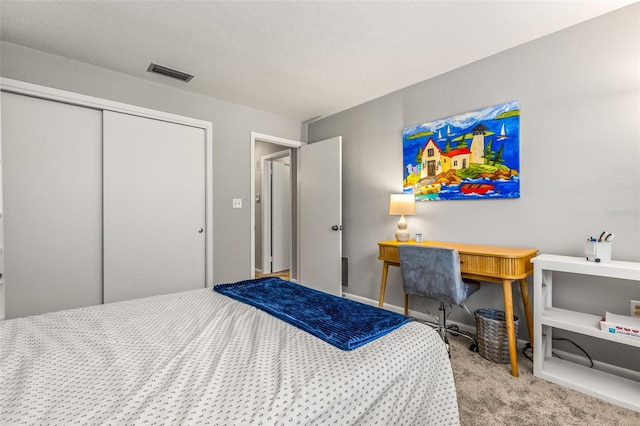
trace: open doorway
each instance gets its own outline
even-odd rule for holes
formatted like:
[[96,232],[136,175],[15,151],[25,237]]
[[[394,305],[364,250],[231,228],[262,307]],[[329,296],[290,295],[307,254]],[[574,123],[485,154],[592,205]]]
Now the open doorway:
[[256,157],[260,157],[260,170],[256,170],[255,220],[256,226],[255,256],[256,260],[256,277],[275,275],[288,280],[291,276],[293,223],[292,214],[291,154],[290,149],[262,155],[262,153],[282,148],[278,145],[261,142],[256,142]]
[[256,275],[256,221],[255,214],[257,187],[255,183],[257,165],[256,144],[262,142],[281,146],[280,150],[291,149],[291,226],[292,227],[290,280],[318,290],[337,295],[342,295],[342,153],[342,138],[338,136],[309,144],[297,141],[251,132],[250,170],[251,226],[250,278]]
[[251,156],[252,160],[251,181],[252,185],[251,192],[252,201],[251,208],[252,229],[251,236],[251,277],[260,277],[266,275],[276,275],[296,282],[297,275],[297,205],[296,189],[297,185],[297,149],[305,143],[251,132]]

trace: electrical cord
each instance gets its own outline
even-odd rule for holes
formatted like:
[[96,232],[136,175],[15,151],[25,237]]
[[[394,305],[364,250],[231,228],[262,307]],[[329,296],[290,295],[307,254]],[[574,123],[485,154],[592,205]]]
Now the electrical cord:
[[[574,345],[578,349],[582,352],[589,361],[589,368],[593,368],[594,365],[593,360],[585,350],[580,346],[571,340],[566,338],[552,338],[552,340],[566,341]],[[534,349],[530,343],[526,343],[525,347],[521,351],[523,355],[528,359],[533,362],[533,354],[529,355],[528,351]],[[552,351],[552,356],[562,359],[559,355]]]
[[[593,368],[594,365],[593,360],[587,352],[580,346],[576,343],[569,339],[565,338],[552,338],[552,340],[566,341],[574,345],[578,349],[582,352],[589,361],[589,368]],[[533,346],[528,341],[521,352],[526,358],[533,362]],[[452,311],[450,303],[449,307],[450,309],[446,311],[445,323]],[[552,356],[562,359],[558,354],[552,351]],[[527,353],[531,350],[531,354]]]
[[533,354],[529,355],[527,352],[527,350],[533,350],[533,348],[532,346],[528,341],[525,346],[522,350],[521,352],[526,358],[532,362],[533,362]]
[[[552,340],[566,341],[572,344],[584,354],[589,361],[590,365],[589,364],[589,368],[593,368],[594,363],[592,359],[589,355],[584,349],[574,342],[569,339],[565,338],[552,338]],[[561,357],[556,354],[556,353],[552,352],[552,355],[560,359],[562,359]]]

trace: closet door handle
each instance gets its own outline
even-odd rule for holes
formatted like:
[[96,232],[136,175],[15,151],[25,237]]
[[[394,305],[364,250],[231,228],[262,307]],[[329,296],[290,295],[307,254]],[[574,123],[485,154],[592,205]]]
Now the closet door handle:
[[198,228],[198,233],[203,233],[204,229],[203,231],[203,228]]

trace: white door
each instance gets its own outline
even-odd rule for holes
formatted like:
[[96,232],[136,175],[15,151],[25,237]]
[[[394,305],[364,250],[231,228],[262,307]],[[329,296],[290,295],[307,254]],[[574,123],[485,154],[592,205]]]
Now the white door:
[[3,92],[1,96],[5,249],[5,281],[6,317],[10,319],[64,309],[95,305],[102,302],[102,111],[26,96]]
[[342,295],[342,173],[341,136],[302,146],[299,150],[299,200],[300,212],[299,216],[300,268],[300,283],[304,285],[336,295]]
[[205,287],[205,129],[119,113],[104,111],[104,303]]
[[291,191],[290,166],[281,161],[270,161],[272,167],[271,180],[271,254],[272,258],[271,267],[271,272],[278,272],[290,269],[292,224],[291,219]]

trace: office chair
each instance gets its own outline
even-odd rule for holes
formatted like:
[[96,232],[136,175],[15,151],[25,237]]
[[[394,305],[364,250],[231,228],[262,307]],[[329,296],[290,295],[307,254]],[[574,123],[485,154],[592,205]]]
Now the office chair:
[[463,279],[461,275],[459,254],[456,249],[421,245],[399,245],[399,251],[400,265],[405,295],[405,315],[408,315],[408,295],[416,295],[438,300],[440,303],[438,324],[423,321],[437,330],[441,336],[449,353],[449,344],[446,334],[448,332],[455,336],[463,336],[473,342],[469,349],[477,352],[477,342],[473,336],[459,330],[457,326],[448,326],[446,322],[447,314],[445,308],[446,304],[463,306],[462,302],[475,292],[480,289],[480,282],[472,280]]

